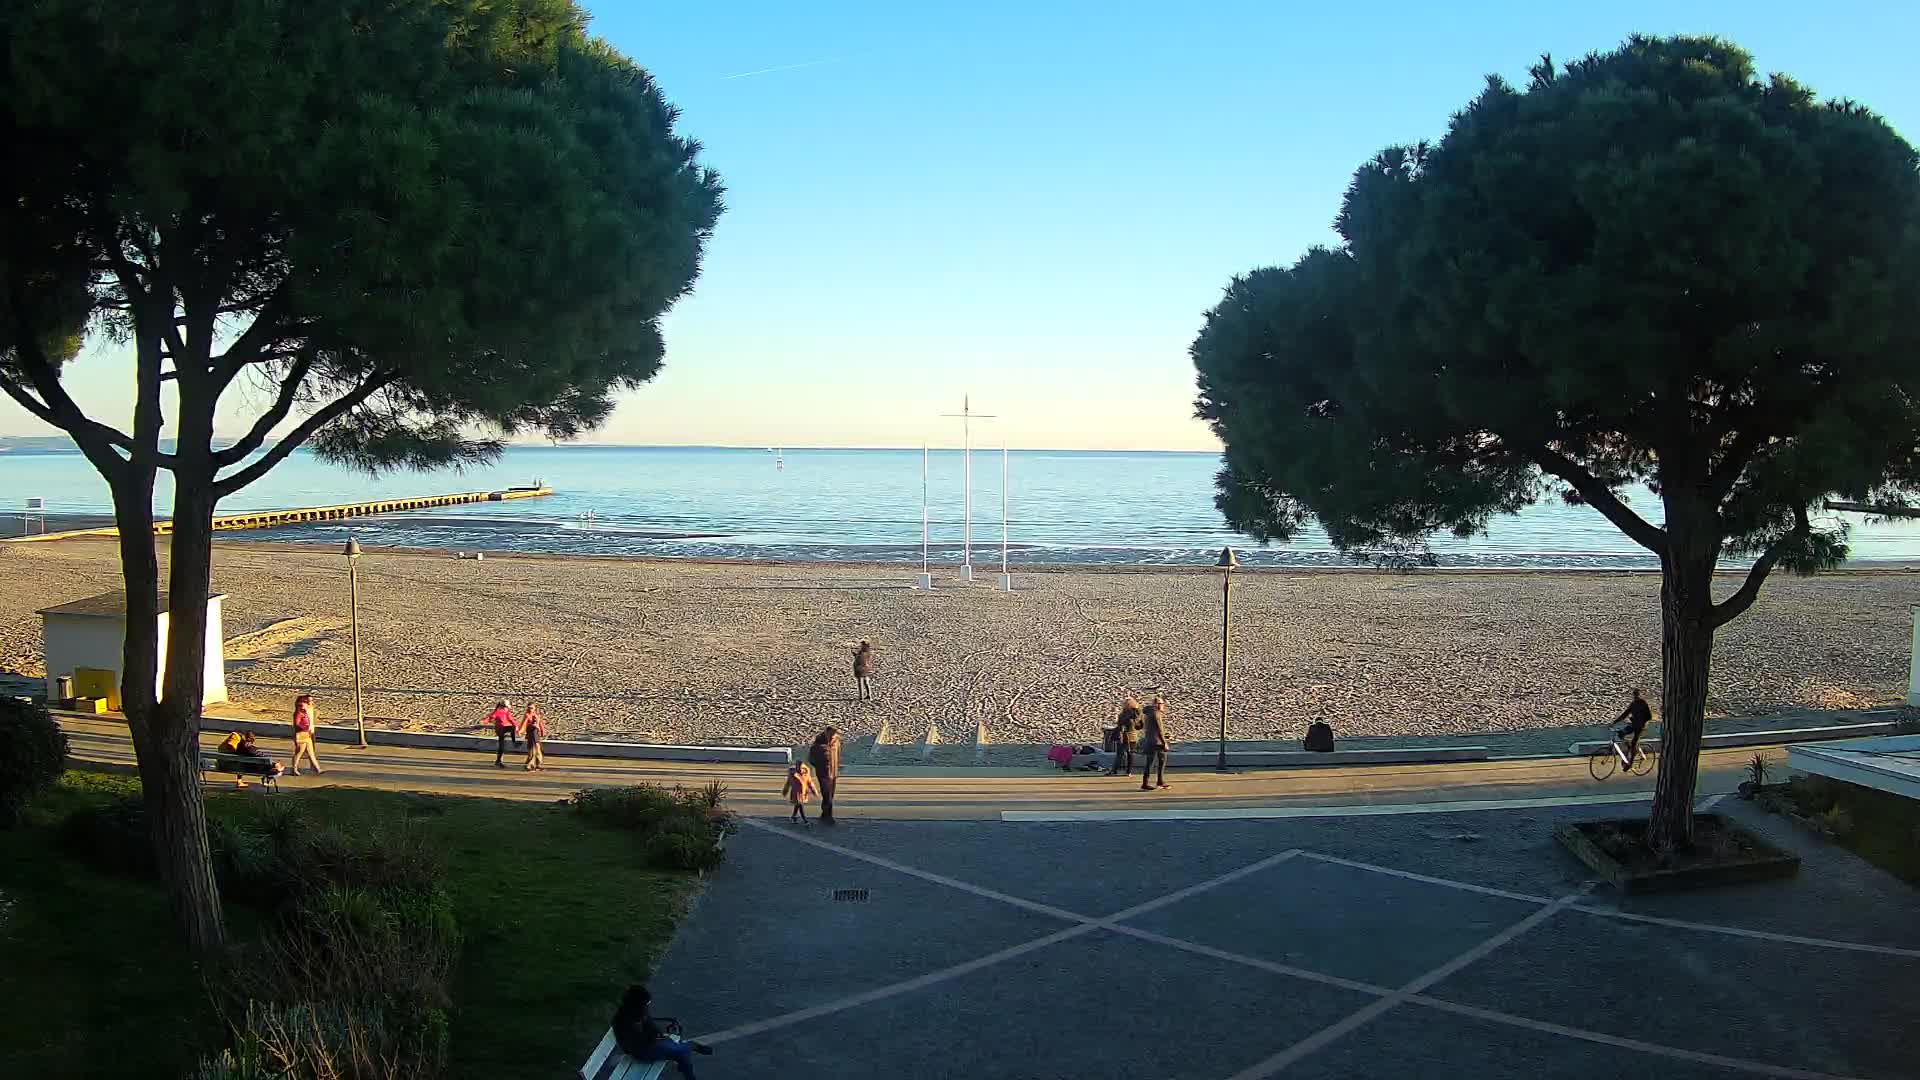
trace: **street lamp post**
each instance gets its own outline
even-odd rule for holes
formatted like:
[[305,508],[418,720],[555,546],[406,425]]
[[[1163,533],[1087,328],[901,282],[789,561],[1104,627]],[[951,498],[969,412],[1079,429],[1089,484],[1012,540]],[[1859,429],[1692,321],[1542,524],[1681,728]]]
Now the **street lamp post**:
[[349,538],[343,550],[349,566],[350,590],[350,609],[354,688],[354,698],[359,749],[367,747],[362,696],[362,681],[357,610],[357,562],[362,553],[356,539]]
[[1228,691],[1230,664],[1230,637],[1231,587],[1233,571],[1238,565],[1232,548],[1224,546],[1215,565],[1222,570],[1223,590],[1221,673],[1219,735],[1217,771],[1227,772]]

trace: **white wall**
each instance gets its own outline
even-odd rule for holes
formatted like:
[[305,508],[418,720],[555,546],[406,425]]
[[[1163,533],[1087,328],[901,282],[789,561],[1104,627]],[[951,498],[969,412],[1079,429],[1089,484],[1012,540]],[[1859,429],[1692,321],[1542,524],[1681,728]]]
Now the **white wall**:
[[[48,700],[57,697],[56,681],[59,676],[71,676],[76,668],[101,668],[113,671],[117,685],[121,680],[125,626],[125,618],[66,615],[43,616]],[[222,597],[209,601],[203,703],[212,704],[229,700],[224,674]],[[161,692],[165,669],[169,615],[162,612],[158,622],[159,673],[156,678],[156,694]]]

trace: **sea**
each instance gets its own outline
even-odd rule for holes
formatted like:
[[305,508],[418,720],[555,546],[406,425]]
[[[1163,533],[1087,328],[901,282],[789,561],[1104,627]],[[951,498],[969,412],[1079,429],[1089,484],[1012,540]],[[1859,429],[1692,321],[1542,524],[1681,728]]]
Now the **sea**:
[[[975,450],[968,485],[965,452],[953,450],[572,446],[511,446],[493,465],[456,472],[357,474],[298,451],[257,483],[221,503],[220,513],[287,508],[531,485],[549,485],[554,495],[261,530],[231,538],[336,545],[352,535],[364,545],[598,556],[917,563],[925,556],[942,567],[958,564],[967,550],[978,570],[1044,565],[1208,566],[1230,545],[1244,566],[1335,568],[1356,566],[1314,529],[1285,544],[1261,546],[1227,528],[1212,502],[1219,455],[1207,452]],[[1469,539],[1435,536],[1430,546],[1441,567],[1497,569],[1655,569],[1658,562],[1588,507],[1567,506],[1552,496]],[[28,498],[43,498],[53,518],[103,514],[111,508],[107,488],[83,457],[73,452],[12,450],[0,454],[0,516],[20,511]],[[1853,561],[1865,565],[1920,563],[1920,521],[1873,522],[1852,514],[1828,514],[1826,519],[1849,528]],[[1631,506],[1657,523],[1661,507],[1650,491],[1629,492]],[[172,497],[163,471],[155,508],[165,517]]]

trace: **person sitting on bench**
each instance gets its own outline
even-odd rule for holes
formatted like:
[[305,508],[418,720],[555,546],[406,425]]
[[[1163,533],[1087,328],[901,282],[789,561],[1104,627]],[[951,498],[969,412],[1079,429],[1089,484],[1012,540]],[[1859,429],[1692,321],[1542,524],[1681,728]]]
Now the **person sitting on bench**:
[[626,991],[610,1025],[619,1048],[634,1060],[644,1062],[673,1061],[684,1080],[694,1080],[695,1075],[690,1058],[693,1053],[712,1054],[711,1048],[701,1043],[683,1041],[669,1030],[678,1026],[671,1018],[655,1018],[650,1011],[651,996],[644,986],[632,985]]
[[[264,757],[258,749],[255,735],[251,732],[232,732],[224,739],[219,748],[219,753],[244,757]],[[283,768],[278,762],[269,762],[270,768],[266,775],[276,778],[282,773]],[[236,788],[243,789],[247,786],[243,775],[236,773]]]

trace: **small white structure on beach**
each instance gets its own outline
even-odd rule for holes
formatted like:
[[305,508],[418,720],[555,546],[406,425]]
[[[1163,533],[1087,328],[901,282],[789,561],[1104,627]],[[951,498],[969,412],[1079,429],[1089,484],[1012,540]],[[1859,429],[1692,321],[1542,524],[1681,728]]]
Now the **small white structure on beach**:
[[[48,700],[57,699],[57,679],[73,676],[77,669],[99,669],[113,672],[115,687],[120,684],[126,628],[126,594],[120,590],[41,610]],[[224,675],[223,593],[209,596],[203,702],[218,703],[229,700]],[[169,625],[168,598],[161,594],[158,624],[159,674],[156,679],[156,693],[164,676]]]

